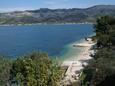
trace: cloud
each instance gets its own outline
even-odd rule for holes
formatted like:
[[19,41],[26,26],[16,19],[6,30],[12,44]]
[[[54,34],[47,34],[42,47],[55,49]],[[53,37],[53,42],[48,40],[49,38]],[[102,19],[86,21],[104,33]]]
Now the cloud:
[[5,12],[18,11],[22,11],[27,10],[31,10],[33,8],[22,7],[24,8],[18,7],[14,8],[0,8],[0,12]]

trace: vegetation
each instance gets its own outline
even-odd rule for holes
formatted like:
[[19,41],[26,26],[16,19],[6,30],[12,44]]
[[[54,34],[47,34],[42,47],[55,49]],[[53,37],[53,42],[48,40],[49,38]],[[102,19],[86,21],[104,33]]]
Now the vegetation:
[[3,57],[0,58],[1,59],[0,62],[0,86],[57,86],[59,85],[59,81],[61,80],[63,72],[61,67],[57,62],[56,60],[55,62],[49,59],[47,54],[46,53],[34,52],[32,54],[24,56],[20,58],[17,58],[17,59],[10,62],[8,59],[6,59]]
[[[20,57],[15,60],[11,60],[2,56],[0,56],[0,86],[58,86],[63,74],[63,71],[61,67],[57,61],[54,61],[50,59],[49,58],[47,54],[48,53],[34,52],[29,55],[26,55],[22,57]],[[79,84],[73,83],[73,86],[111,86],[115,86],[115,18],[113,17],[108,16],[105,16],[98,18],[96,24],[93,26],[95,26],[95,30],[96,36],[92,38],[97,42],[95,49],[95,55],[91,55],[95,58],[89,61],[89,65],[84,69],[81,77],[80,78]]]
[[11,62],[12,64],[11,60],[3,56],[0,56],[0,86],[4,86],[4,84],[7,84],[9,80],[10,76]]
[[81,82],[81,86],[115,86],[115,40],[114,42],[115,38],[115,18],[113,17],[108,16],[104,16],[102,17],[101,17],[97,19],[97,23],[95,24],[95,28],[96,36],[94,37],[97,42],[97,48],[95,50],[96,52],[94,56],[93,55],[94,59],[90,61],[88,66],[83,70],[83,73]]
[[0,24],[26,24],[41,23],[49,23],[47,24],[52,23],[85,23],[83,22],[95,23],[96,18],[103,15],[109,15],[114,16],[115,14],[115,6],[113,5],[96,5],[98,6],[89,7],[91,8],[80,9],[76,8],[70,9],[50,9],[46,8],[42,9],[44,8],[37,10],[33,10],[19,11],[4,13],[0,13]]

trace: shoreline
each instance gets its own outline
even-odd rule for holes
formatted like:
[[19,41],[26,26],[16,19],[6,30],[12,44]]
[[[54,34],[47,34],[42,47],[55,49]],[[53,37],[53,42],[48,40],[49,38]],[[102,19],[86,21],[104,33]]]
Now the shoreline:
[[[82,39],[75,41],[65,46],[64,51],[66,50],[67,51],[60,56],[61,57],[60,61],[61,59],[62,63],[66,61],[74,61],[78,59],[78,57],[82,57],[79,55],[82,55],[82,52],[86,51],[88,47],[82,46],[84,47],[78,47],[74,45],[79,45],[83,44],[83,45],[87,44],[87,42],[83,37]],[[90,39],[90,37],[91,37],[96,34],[91,34],[87,37]]]
[[[95,46],[95,43],[91,41],[82,41],[84,42],[74,44],[74,45],[78,45],[78,46],[72,46],[76,48],[79,47],[83,48],[84,48],[83,52],[80,52],[79,55],[72,59],[67,59],[62,62],[62,67],[66,67],[64,66],[68,67],[66,72],[64,78],[61,83],[63,83],[69,85],[69,84],[78,80],[81,74],[84,67],[85,66],[89,65],[88,64],[87,62],[91,59],[93,58],[91,56],[89,56],[95,52],[92,50],[91,49],[94,44]],[[88,46],[85,46],[83,45],[87,45]],[[81,46],[82,44],[83,46],[82,47]],[[79,45],[80,44],[80,47]]]
[[38,23],[26,24],[0,24],[0,26],[25,26],[28,25],[26,26],[37,25],[66,25],[73,24],[71,25],[80,24],[95,24],[93,23],[85,22],[83,23]]
[[[72,56],[71,57],[66,59],[62,62],[64,66],[66,62],[75,61],[87,59],[89,58],[90,53],[94,51],[90,50],[90,48],[96,43],[91,43],[90,45],[88,41],[83,41],[79,43],[75,43],[71,44],[73,45],[74,48],[82,48],[82,50],[79,54],[79,55],[74,58],[71,58]],[[80,45],[78,44],[83,45],[83,46],[84,47],[78,46],[74,46],[75,45]],[[88,46],[84,46],[86,44],[87,45],[88,43]],[[85,58],[85,56],[88,57],[88,58]],[[83,51],[83,52],[82,53],[82,51]]]

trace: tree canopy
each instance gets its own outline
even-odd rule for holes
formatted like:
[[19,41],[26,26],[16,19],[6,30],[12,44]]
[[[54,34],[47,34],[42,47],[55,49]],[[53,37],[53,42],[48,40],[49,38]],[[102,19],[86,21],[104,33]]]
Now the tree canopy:
[[93,55],[94,59],[90,61],[88,66],[83,70],[83,74],[84,78],[82,80],[82,85],[80,86],[108,86],[106,85],[111,86],[115,86],[115,18],[110,16],[102,16],[104,17],[99,17],[97,20],[96,24],[94,26],[95,31],[96,35],[95,37],[97,44],[96,44],[97,46],[95,55],[94,56]]
[[10,60],[3,58],[5,57],[0,57],[0,86],[58,86],[60,81],[62,77],[63,71],[61,67],[56,60],[55,62],[48,57],[47,53],[35,52],[31,53],[31,54],[20,57],[15,60],[8,61]]

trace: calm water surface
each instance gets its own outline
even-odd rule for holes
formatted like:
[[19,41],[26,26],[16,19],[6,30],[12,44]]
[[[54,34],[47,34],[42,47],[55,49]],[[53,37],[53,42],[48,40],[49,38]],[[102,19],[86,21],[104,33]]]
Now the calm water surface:
[[40,25],[22,26],[0,26],[0,54],[9,56],[13,57],[18,56],[20,56],[26,53],[28,53],[34,50],[38,50],[48,52],[49,55],[52,56],[63,56],[66,52],[68,48],[66,47],[67,45],[80,40],[84,38],[84,37],[88,37],[89,35],[93,34],[93,25],[89,24],[77,24],[75,25]]

